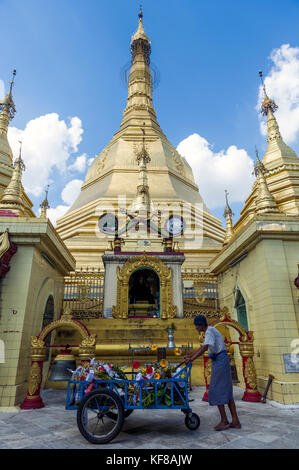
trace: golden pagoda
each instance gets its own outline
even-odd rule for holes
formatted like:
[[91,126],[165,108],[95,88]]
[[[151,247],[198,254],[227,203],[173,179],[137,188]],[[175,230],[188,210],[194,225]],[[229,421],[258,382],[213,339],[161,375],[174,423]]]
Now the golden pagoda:
[[[183,236],[177,239],[176,247],[187,256],[184,267],[207,267],[210,260],[222,247],[224,232],[220,220],[211,214],[204,202],[195,183],[191,167],[167,139],[158,122],[152,99],[152,81],[150,65],[151,42],[144,29],[142,11],[140,11],[138,29],[131,39],[130,49],[131,53],[131,65],[128,83],[128,97],[120,127],[110,142],[97,156],[88,170],[79,195],[67,213],[57,221],[57,230],[76,260],[78,267],[102,267],[101,255],[108,249],[109,244],[106,236],[98,230],[98,218],[105,212],[118,211],[120,198],[125,201],[118,221],[120,226],[124,226],[127,220],[127,212],[136,205],[137,200],[147,198],[147,208],[151,207],[152,220],[164,227],[169,214],[178,214],[186,220],[186,230]],[[137,230],[123,235],[125,251],[138,251],[143,238],[148,238],[143,248],[148,252],[156,252],[163,251],[162,244],[164,235],[145,237],[144,232]],[[146,161],[138,156],[143,152],[148,156]],[[144,191],[136,199],[136,188]],[[144,190],[143,178],[149,188]],[[161,214],[159,222],[157,214]]]
[[16,69],[13,72],[13,77],[10,82],[10,86],[9,91],[7,95],[0,103],[0,198],[12,175],[12,159],[13,161],[12,151],[7,138],[7,135],[9,123],[14,117],[16,110],[14,102],[12,95],[12,88],[14,84],[14,80],[16,73]]

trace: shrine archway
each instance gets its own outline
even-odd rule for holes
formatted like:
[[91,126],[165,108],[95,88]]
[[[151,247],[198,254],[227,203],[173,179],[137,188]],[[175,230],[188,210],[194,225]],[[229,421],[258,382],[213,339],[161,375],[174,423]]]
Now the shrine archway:
[[28,389],[26,398],[21,405],[21,409],[31,409],[45,407],[40,395],[42,380],[43,365],[46,358],[46,350],[47,348],[46,339],[51,332],[56,329],[65,326],[68,328],[72,328],[79,332],[82,339],[79,348],[79,358],[83,361],[90,360],[95,355],[96,339],[96,335],[89,332],[85,325],[78,321],[72,318],[71,313],[69,309],[65,309],[60,319],[51,322],[46,326],[42,330],[37,336],[31,336],[31,364],[28,381]]
[[[242,360],[242,365],[245,387],[245,391],[241,400],[253,402],[259,402],[261,398],[261,394],[258,392],[256,371],[253,359],[254,353],[253,340],[254,342],[254,336],[252,331],[246,331],[240,323],[232,319],[227,308],[225,306],[221,311],[218,318],[207,319],[210,326],[216,327],[219,325],[224,325],[232,328],[239,333],[239,342],[237,342]],[[203,397],[203,401],[208,401],[209,380],[211,375],[211,359],[204,355],[204,374],[206,386],[206,391]]]
[[132,274],[140,268],[153,270],[159,278],[160,282],[160,315],[161,319],[174,318],[176,317],[177,307],[173,305],[172,276],[172,270],[165,265],[160,259],[150,255],[145,254],[136,256],[128,260],[121,268],[118,265],[117,272],[117,305],[113,307],[112,312],[114,317],[124,319],[128,318],[129,294],[129,282]]

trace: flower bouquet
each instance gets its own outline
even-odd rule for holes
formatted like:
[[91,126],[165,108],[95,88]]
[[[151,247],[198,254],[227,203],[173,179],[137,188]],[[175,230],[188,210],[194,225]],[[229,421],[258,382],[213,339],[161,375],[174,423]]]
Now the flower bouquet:
[[[136,381],[136,386],[131,388],[133,402],[140,403],[140,387],[138,387],[138,382],[148,380],[142,388],[142,394],[141,405],[145,408],[155,405],[155,396],[157,396],[159,404],[162,405],[171,406],[172,402],[171,397],[171,384],[166,382],[159,382],[155,391],[155,380],[164,379],[170,379],[181,371],[183,369],[176,366],[169,366],[167,359],[162,359],[159,363],[147,364],[143,367],[140,367],[139,361],[135,361],[132,366],[136,375],[135,379]],[[183,404],[182,396],[184,396],[183,388],[185,387],[185,382],[177,382],[181,389],[179,393],[177,388],[173,386],[173,404]],[[180,378],[185,378],[184,374],[180,374]]]
[[[71,381],[85,381],[91,383],[84,392],[85,394],[91,391],[94,387],[94,383],[95,379],[106,380],[126,380],[127,378],[124,372],[127,366],[121,367],[115,364],[109,364],[99,361],[97,362],[94,357],[90,362],[87,362],[83,365],[78,366],[75,371],[69,370],[72,374]],[[78,387],[75,385],[73,389],[74,390],[73,397],[73,402],[77,405],[80,401],[80,395]],[[123,392],[124,386],[120,381],[119,388],[117,389],[120,394],[124,393]]]

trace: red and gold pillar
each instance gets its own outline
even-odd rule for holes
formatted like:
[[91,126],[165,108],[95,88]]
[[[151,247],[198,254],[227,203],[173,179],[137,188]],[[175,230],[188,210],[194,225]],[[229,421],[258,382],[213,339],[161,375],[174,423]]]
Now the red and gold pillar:
[[243,373],[245,385],[245,391],[242,400],[252,402],[261,402],[261,395],[257,389],[257,382],[256,371],[255,366],[253,360],[254,353],[253,342],[253,334],[250,338],[249,336],[246,341],[242,341],[243,338],[240,338],[240,341],[239,345],[240,349],[240,353],[242,357],[243,367]]
[[28,388],[27,395],[20,407],[22,409],[34,409],[41,408],[45,406],[40,396],[40,392],[42,381],[42,374],[43,366],[46,355],[46,349],[44,341],[36,337],[32,337],[31,346],[31,364],[28,382]]

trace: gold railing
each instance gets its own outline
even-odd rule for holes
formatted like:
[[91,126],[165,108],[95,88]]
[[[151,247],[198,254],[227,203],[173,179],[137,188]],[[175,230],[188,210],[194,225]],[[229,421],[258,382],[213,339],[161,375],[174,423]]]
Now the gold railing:
[[219,309],[217,282],[217,277],[212,274],[200,272],[194,269],[182,270],[182,277],[183,281],[191,281],[189,287],[184,286],[183,290],[184,312],[184,317],[191,318],[201,313],[213,316]]
[[104,272],[88,269],[74,272],[65,278],[64,287],[64,299],[63,306],[71,308],[72,315],[74,318],[79,319],[100,318],[103,314],[104,277]]

